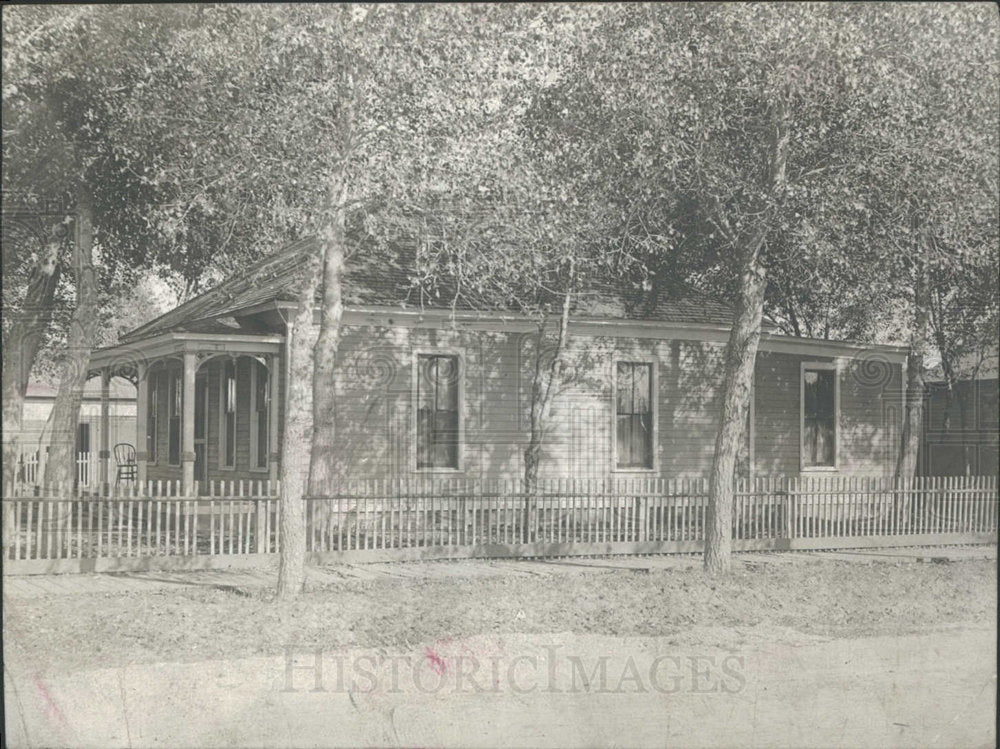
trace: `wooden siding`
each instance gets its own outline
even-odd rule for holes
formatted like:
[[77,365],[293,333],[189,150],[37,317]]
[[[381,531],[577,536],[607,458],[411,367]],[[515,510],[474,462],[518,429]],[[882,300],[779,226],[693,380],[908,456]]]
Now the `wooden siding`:
[[[708,476],[712,462],[724,361],[724,344],[714,341],[669,340],[575,335],[569,341],[567,378],[554,400],[551,432],[544,445],[541,478],[692,478]],[[413,412],[414,360],[417,352],[460,352],[463,396],[460,408],[464,434],[458,471],[436,475],[470,478],[520,478],[523,470],[522,454],[528,435],[534,336],[529,333],[345,324],[338,356],[337,413],[339,471],[350,478],[411,478],[423,474],[415,468]],[[845,358],[840,360],[839,466],[833,475],[890,475],[895,464],[902,402],[901,367]],[[803,361],[833,362],[831,357],[760,352],[754,380],[753,476],[800,475],[800,366]],[[652,470],[614,470],[612,368],[621,361],[654,361],[656,373],[654,457]],[[208,377],[207,479],[212,480],[260,480],[268,477],[266,471],[250,471],[250,357],[239,358],[235,469],[219,468],[219,375],[223,359],[210,359],[198,372]],[[158,463],[149,467],[149,479],[178,479],[180,468],[167,466],[166,384],[160,396]],[[286,387],[284,363],[280,361],[279,426],[283,423]]]
[[[845,358],[840,361],[839,379],[840,403],[837,470],[801,470],[802,475],[828,475],[878,476],[892,474],[899,445],[899,434],[902,415],[902,373],[899,365]],[[800,473],[800,393],[801,363],[806,362],[833,363],[833,358],[787,354],[761,353],[758,357],[755,375],[755,432],[754,471],[756,475],[794,475]]]
[[[576,336],[569,343],[567,380],[557,393],[552,412],[552,428],[543,450],[541,477],[599,478],[613,474],[619,476],[693,477],[706,475],[712,460],[723,346],[709,343]],[[521,476],[523,448],[527,442],[534,342],[531,334],[393,328],[345,327],[339,358],[338,429],[344,436],[341,469],[348,476],[390,478],[414,475],[412,412],[412,362],[415,351],[455,350],[462,351],[464,392],[462,411],[465,435],[459,477],[512,478]],[[616,360],[655,360],[658,382],[656,411],[658,438],[652,471],[612,471],[612,369]]]

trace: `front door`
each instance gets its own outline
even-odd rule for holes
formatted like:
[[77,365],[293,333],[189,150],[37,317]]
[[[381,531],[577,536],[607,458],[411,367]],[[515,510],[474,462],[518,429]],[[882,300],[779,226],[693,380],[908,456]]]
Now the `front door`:
[[194,431],[195,454],[194,477],[196,481],[203,482],[207,480],[207,455],[206,451],[207,423],[208,379],[204,376],[200,376],[195,380]]

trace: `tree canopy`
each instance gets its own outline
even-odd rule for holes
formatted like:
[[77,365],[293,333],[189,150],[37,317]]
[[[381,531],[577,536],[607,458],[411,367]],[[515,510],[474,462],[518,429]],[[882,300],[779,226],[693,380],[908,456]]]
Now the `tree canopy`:
[[[188,297],[292,239],[315,234],[321,251],[304,268],[299,315],[311,322],[315,299],[321,299],[319,343],[299,340],[300,384],[312,377],[313,421],[303,411],[300,439],[312,438],[314,457],[330,453],[344,262],[398,263],[403,254],[414,285],[466,305],[516,307],[544,325],[610,276],[654,294],[681,294],[693,286],[733,301],[735,308],[713,481],[722,519],[764,314],[791,335],[910,343],[915,392],[926,354],[934,347],[948,370],[995,345],[997,316],[998,74],[998,17],[989,5],[750,4],[321,6],[317,5],[26,6],[5,9],[3,36],[3,190],[85,202],[93,233],[94,290],[63,273],[46,286],[51,349],[111,343],[115,330],[135,323],[134,289],[157,287],[165,304]],[[53,245],[30,238],[10,243],[4,229],[4,306],[17,310]],[[101,323],[79,341],[66,332],[74,298],[96,305]],[[311,470],[319,487],[334,468],[317,458]]]

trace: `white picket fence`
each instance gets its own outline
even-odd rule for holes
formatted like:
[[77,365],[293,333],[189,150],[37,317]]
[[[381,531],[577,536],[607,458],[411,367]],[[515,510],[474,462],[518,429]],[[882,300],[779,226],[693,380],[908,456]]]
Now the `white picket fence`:
[[[615,554],[688,553],[702,551],[709,517],[708,480],[649,479],[543,481],[529,494],[521,481],[455,479],[340,481],[335,494],[305,499],[305,547],[312,563],[482,557],[548,557]],[[186,494],[178,481],[153,481],[89,491],[70,487],[41,487],[22,484],[6,487],[3,500],[5,534],[4,569],[7,574],[152,569],[187,569],[256,564],[279,551],[280,485],[263,481],[210,482]],[[997,477],[930,477],[899,481],[878,478],[790,477],[738,481],[732,512],[732,547],[734,551],[816,549],[996,543],[998,511]]]

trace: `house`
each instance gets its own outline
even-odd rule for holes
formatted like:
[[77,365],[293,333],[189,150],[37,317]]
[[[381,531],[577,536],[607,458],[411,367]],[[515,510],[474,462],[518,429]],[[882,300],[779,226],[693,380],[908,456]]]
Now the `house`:
[[980,361],[959,361],[957,371],[967,373],[958,380],[950,399],[947,384],[939,362],[927,374],[924,406],[923,435],[918,471],[925,476],[962,476],[997,475],[1000,461],[1000,423],[997,351],[995,349]]
[[[107,430],[107,443],[111,449],[120,442],[135,445],[136,391],[134,384],[120,377],[112,377],[108,383],[108,411],[106,424],[102,416],[102,402],[101,383],[99,379],[89,379],[83,391],[76,433],[77,485],[86,487],[96,485],[100,478],[101,445],[105,445],[104,436]],[[51,441],[51,424],[49,420],[55,403],[57,388],[45,383],[33,381],[28,383],[24,401],[22,427],[17,436],[19,456],[18,478],[29,483],[39,481],[44,474],[46,459]],[[111,456],[113,481],[113,456]]]
[[[342,339],[338,354],[337,433],[342,449],[336,457],[344,477],[402,478],[426,475],[515,479],[521,475],[523,448],[527,441],[535,323],[507,311],[476,311],[412,287],[404,269],[390,263],[349,266],[346,272]],[[279,476],[281,431],[285,410],[288,333],[294,313],[294,275],[314,240],[303,239],[126,335],[119,345],[93,352],[91,372],[131,376],[138,384],[139,478],[185,481],[275,479]],[[553,426],[544,446],[540,477],[706,477],[712,461],[731,308],[701,295],[677,300],[639,300],[611,292],[599,298],[580,300],[571,314],[568,374],[553,403]],[[905,348],[786,337],[769,328],[762,336],[741,471],[756,475],[890,475],[895,464],[902,412]]]

